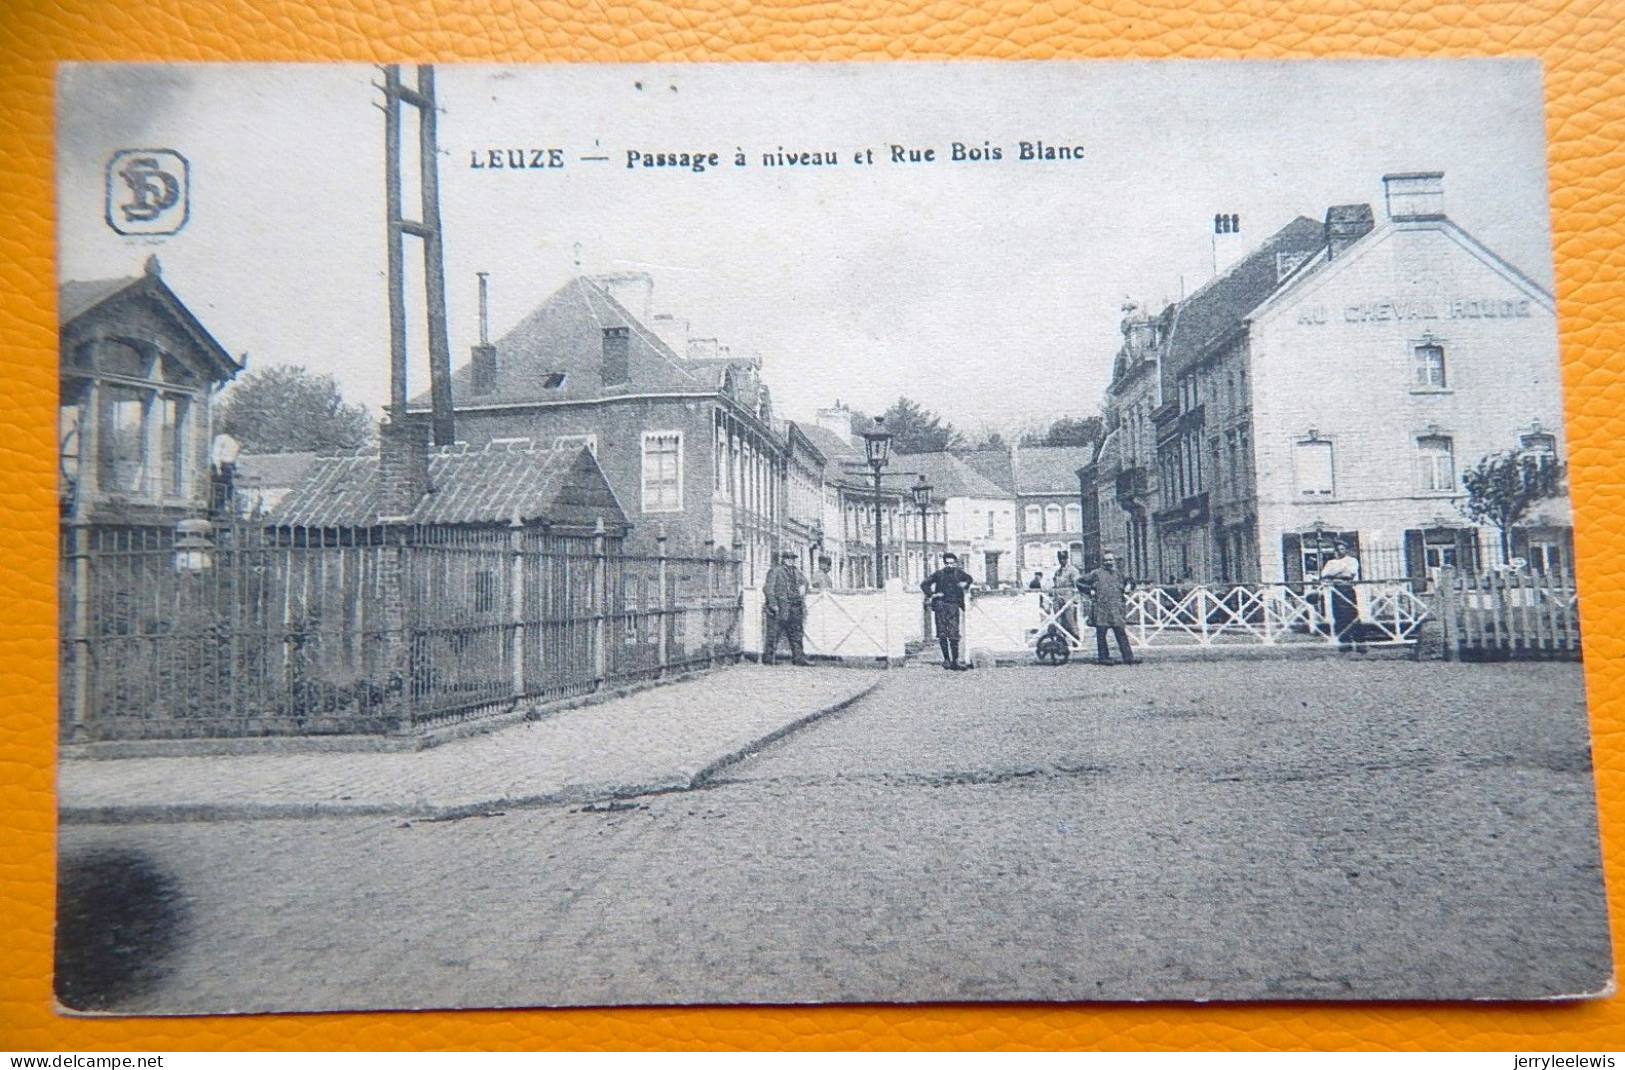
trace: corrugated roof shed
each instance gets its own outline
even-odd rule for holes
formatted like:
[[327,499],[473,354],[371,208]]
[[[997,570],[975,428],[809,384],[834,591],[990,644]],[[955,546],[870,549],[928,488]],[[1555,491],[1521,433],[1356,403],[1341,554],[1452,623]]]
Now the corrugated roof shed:
[[[527,440],[492,443],[480,452],[453,445],[431,455],[429,462],[430,491],[405,521],[421,525],[465,525],[543,522],[589,529],[599,518],[611,527],[628,523],[600,469],[587,449],[537,449]],[[378,454],[319,458],[267,520],[279,526],[331,528],[376,526],[380,507]]]

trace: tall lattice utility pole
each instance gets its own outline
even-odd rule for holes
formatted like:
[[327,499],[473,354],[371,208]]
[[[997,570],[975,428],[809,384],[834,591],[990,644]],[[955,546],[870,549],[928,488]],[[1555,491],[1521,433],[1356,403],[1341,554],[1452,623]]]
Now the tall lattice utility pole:
[[[402,83],[399,64],[384,67],[386,185],[389,309],[391,345],[391,421],[405,424],[408,395],[405,285],[404,278],[405,238],[409,235],[421,239],[424,257],[433,441],[439,447],[455,442],[438,178],[437,117],[433,66],[417,65],[415,88]],[[420,219],[410,220],[403,215],[401,172],[402,160],[401,109],[403,104],[419,109]]]

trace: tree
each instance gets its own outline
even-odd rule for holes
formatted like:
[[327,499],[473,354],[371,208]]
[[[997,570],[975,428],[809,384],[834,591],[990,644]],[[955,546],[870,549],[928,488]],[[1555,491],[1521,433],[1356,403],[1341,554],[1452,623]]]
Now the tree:
[[1463,512],[1476,523],[1490,523],[1498,529],[1503,561],[1511,561],[1510,530],[1528,514],[1537,503],[1564,494],[1565,466],[1554,456],[1526,451],[1508,451],[1488,454],[1461,477],[1467,496],[1462,505]]
[[1063,417],[1050,424],[1043,434],[1029,433],[1023,435],[1020,442],[1021,446],[1088,446],[1104,437],[1104,423],[1098,415],[1083,418]]
[[[964,437],[950,424],[937,414],[906,397],[900,397],[884,413],[885,429],[893,435],[892,449],[899,454],[908,454],[943,451],[963,447]],[[853,433],[860,434],[873,428],[872,420],[855,412],[853,419]]]
[[244,374],[231,388],[220,411],[217,428],[235,438],[246,453],[278,453],[308,451],[324,453],[351,451],[371,441],[374,424],[363,406],[345,403],[333,375],[314,375],[302,366],[276,365]]

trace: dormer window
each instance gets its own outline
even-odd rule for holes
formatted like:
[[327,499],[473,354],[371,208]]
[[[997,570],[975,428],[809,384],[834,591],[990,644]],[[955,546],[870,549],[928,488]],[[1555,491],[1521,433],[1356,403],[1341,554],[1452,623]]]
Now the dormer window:
[[543,380],[542,387],[549,390],[561,388],[564,384],[566,379],[566,373],[559,372],[555,372],[547,375]]

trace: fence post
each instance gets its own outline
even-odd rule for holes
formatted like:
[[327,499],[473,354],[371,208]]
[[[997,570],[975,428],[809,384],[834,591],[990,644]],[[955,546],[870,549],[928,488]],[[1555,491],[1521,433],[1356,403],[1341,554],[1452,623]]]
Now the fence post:
[[68,739],[72,741],[83,740],[87,731],[87,715],[90,708],[91,666],[91,590],[92,574],[90,554],[90,529],[83,521],[72,524],[70,556],[72,575],[71,637],[75,662],[70,686],[72,690]]
[[510,522],[509,539],[510,563],[510,645],[512,670],[511,685],[515,701],[526,694],[525,644],[526,640],[525,613],[525,567],[523,549],[524,527],[516,515]]
[[608,676],[608,659],[611,619],[609,600],[609,579],[607,565],[607,536],[604,521],[600,518],[595,521],[593,538],[594,566],[593,588],[597,611],[594,630],[594,691],[602,688]]
[[1436,587],[1440,609],[1441,633],[1444,661],[1456,660],[1458,636],[1457,613],[1457,589],[1455,568],[1446,566],[1439,570]]
[[656,539],[657,553],[657,581],[659,594],[657,601],[657,654],[658,674],[664,677],[668,663],[668,629],[672,620],[670,599],[668,593],[667,533],[664,521],[658,524]]
[[[393,719],[397,730],[410,730],[415,720],[414,697],[415,676],[419,668],[413,664],[412,639],[410,632],[410,605],[416,593],[407,590],[410,578],[407,562],[407,524],[385,524],[383,544],[379,547],[378,568],[380,635],[383,648],[380,661],[385,673],[386,719]],[[288,616],[286,588],[291,586],[291,550],[284,555],[290,566],[284,580],[284,618]]]

